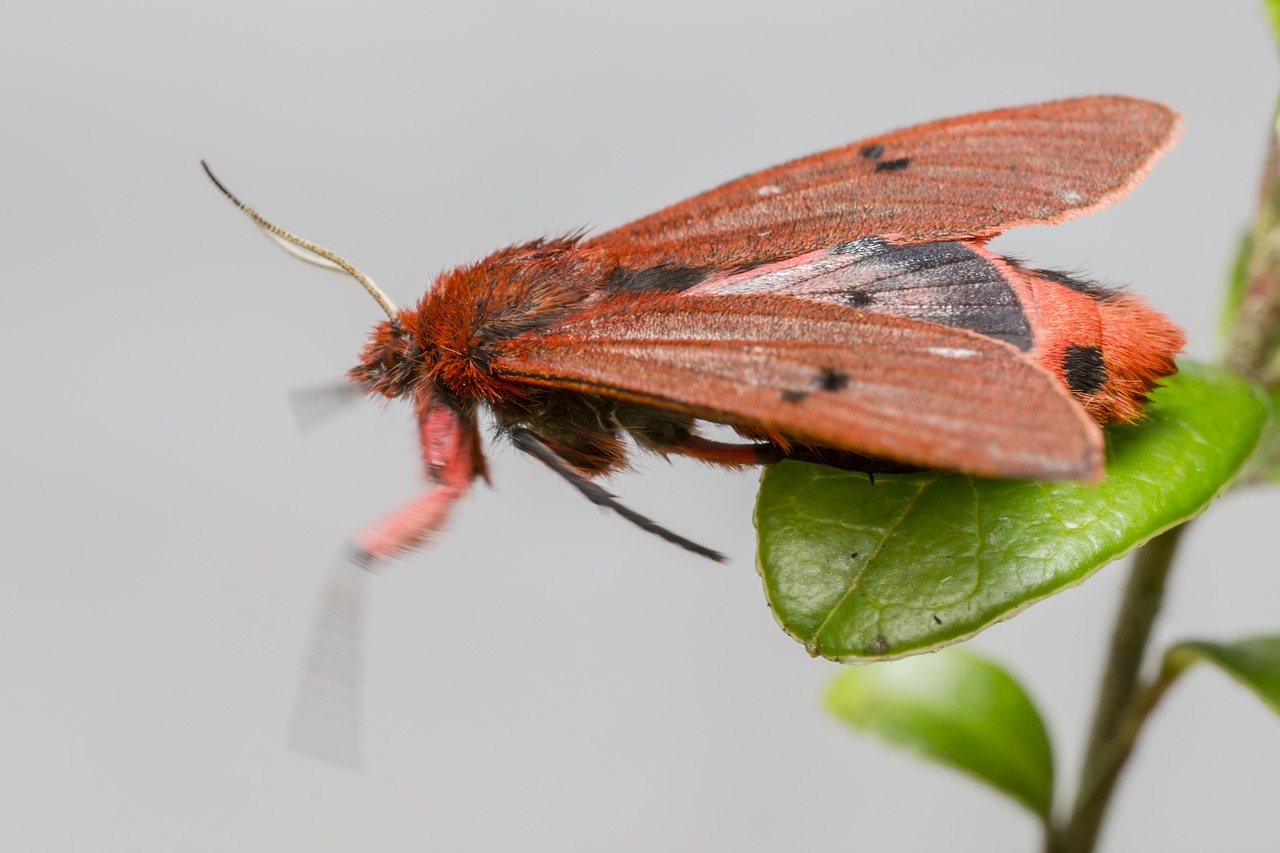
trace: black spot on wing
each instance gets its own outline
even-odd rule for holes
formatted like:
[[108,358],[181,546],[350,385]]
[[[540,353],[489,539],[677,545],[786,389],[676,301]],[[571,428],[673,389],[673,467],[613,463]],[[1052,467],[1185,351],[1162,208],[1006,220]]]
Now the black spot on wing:
[[1066,348],[1061,363],[1069,387],[1077,393],[1088,394],[1094,393],[1104,386],[1108,377],[1107,370],[1099,347],[1091,345],[1071,345]]
[[633,292],[648,291],[671,292],[682,292],[706,279],[712,272],[711,268],[659,265],[640,269],[615,268],[604,285],[607,290]]
[[910,158],[906,157],[900,157],[892,160],[877,162],[874,171],[878,173],[881,172],[897,172],[905,170],[909,166]]
[[780,397],[783,402],[792,403],[796,403],[802,401],[808,397],[811,392],[804,390],[794,390],[786,389],[781,392]]
[[824,391],[835,392],[842,390],[848,386],[849,380],[848,374],[841,370],[834,368],[824,368],[820,369],[815,378],[816,387]]
[[885,149],[883,144],[878,143],[866,146],[859,149],[859,154],[864,158],[874,160],[878,160],[883,154]]

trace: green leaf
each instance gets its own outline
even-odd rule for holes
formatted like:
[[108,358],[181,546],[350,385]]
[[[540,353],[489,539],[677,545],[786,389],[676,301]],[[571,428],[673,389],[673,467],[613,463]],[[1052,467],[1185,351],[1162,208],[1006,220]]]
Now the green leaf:
[[1050,810],[1054,779],[1052,749],[1044,724],[1032,701],[1014,678],[998,665],[967,652],[951,649],[941,653],[900,661],[849,668],[834,679],[827,696],[827,705],[836,716],[858,728],[876,734],[891,743],[913,749],[931,759],[973,775],[1014,798],[1045,820]]
[[1199,660],[1214,663],[1238,681],[1251,689],[1276,713],[1280,715],[1280,634],[1251,638],[1228,644],[1199,641],[1184,642],[1170,649],[1166,656],[1166,668],[1178,671]]
[[1144,423],[1108,429],[1108,473],[1102,484],[995,480],[938,472],[869,476],[817,465],[783,462],[764,473],[756,507],[758,565],[769,601],[781,626],[814,654],[845,662],[894,658],[932,650],[964,639],[1034,603],[1079,582],[1156,534],[1197,514],[1223,489],[1254,447],[1268,412],[1267,403],[1254,387],[1224,370],[1188,362],[1155,393]]
[[1280,42],[1280,0],[1265,0],[1265,5],[1271,21],[1273,34],[1279,44]]

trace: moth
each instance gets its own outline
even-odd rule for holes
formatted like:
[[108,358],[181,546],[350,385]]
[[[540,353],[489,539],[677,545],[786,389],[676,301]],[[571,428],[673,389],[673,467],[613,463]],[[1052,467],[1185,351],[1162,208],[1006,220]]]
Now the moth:
[[[594,502],[675,544],[717,560],[722,556],[628,509],[593,479],[625,468],[633,448],[735,468],[798,458],[858,470],[946,469],[987,477],[1097,480],[1105,471],[1101,423],[1134,421],[1158,379],[1173,372],[1184,337],[1176,326],[1133,294],[1057,271],[1029,267],[989,250],[988,241],[1009,227],[1066,220],[1105,207],[1131,190],[1178,137],[1179,118],[1165,105],[1127,97],[1093,96],[984,112],[912,127],[802,158],[743,177],[602,234],[549,237],[515,245],[441,274],[415,306],[398,309],[368,277],[339,256],[274,225],[249,209],[208,173],[224,194],[270,234],[361,281],[388,316],[375,327],[349,378],[370,396],[407,400],[415,414],[427,484],[425,492],[357,535],[359,559],[375,562],[410,550],[443,526],[450,506],[486,474],[477,417],[487,411],[501,436],[563,477]],[[716,441],[699,433],[700,423],[726,424],[742,440]]]

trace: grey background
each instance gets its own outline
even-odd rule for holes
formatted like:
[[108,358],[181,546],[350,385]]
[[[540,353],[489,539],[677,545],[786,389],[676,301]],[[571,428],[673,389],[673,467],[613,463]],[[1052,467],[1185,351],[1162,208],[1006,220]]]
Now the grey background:
[[[995,243],[1004,251],[1133,285],[1189,329],[1193,356],[1212,355],[1220,283],[1252,206],[1278,74],[1259,3],[1070,2],[502,4],[158,3],[15,4],[0,31],[3,433],[0,505],[0,847],[16,850],[574,850],[1037,849],[1035,822],[1000,796],[846,731],[823,715],[819,697],[837,666],[810,659],[773,624],[752,565],[753,476],[651,461],[612,485],[632,505],[733,556],[726,567],[691,557],[594,509],[547,471],[503,448],[490,448],[494,482],[459,506],[447,535],[374,583],[366,648],[365,770],[351,773],[288,749],[289,713],[325,574],[350,533],[419,488],[409,413],[365,404],[303,437],[289,412],[288,391],[338,377],[349,365],[378,309],[353,283],[295,262],[267,244],[209,186],[195,164],[206,156],[236,191],[280,223],[340,251],[372,274],[401,304],[415,300],[437,270],[522,238],[584,226],[609,227],[747,171],[904,124],[994,107],[1107,90],[1162,99],[1184,112],[1186,135],[1137,193],[1113,209],[1055,228],[1023,229]],[[1280,730],[1261,704],[1217,673],[1194,671],[1158,711],[1119,793],[1105,848],[1277,850]],[[1228,637],[1277,629],[1276,494],[1231,494],[1190,535],[1157,636]],[[1063,786],[1072,783],[1123,568],[1118,565],[972,642],[1019,671],[1041,704],[1056,738]]]

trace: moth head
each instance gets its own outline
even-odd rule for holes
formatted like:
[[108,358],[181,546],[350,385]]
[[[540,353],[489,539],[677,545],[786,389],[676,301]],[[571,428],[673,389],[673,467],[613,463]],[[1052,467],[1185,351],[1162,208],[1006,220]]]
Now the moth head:
[[381,322],[375,327],[359,358],[359,363],[349,371],[348,377],[359,385],[365,393],[394,398],[413,392],[425,375],[423,351],[412,334],[408,333],[398,318]]

